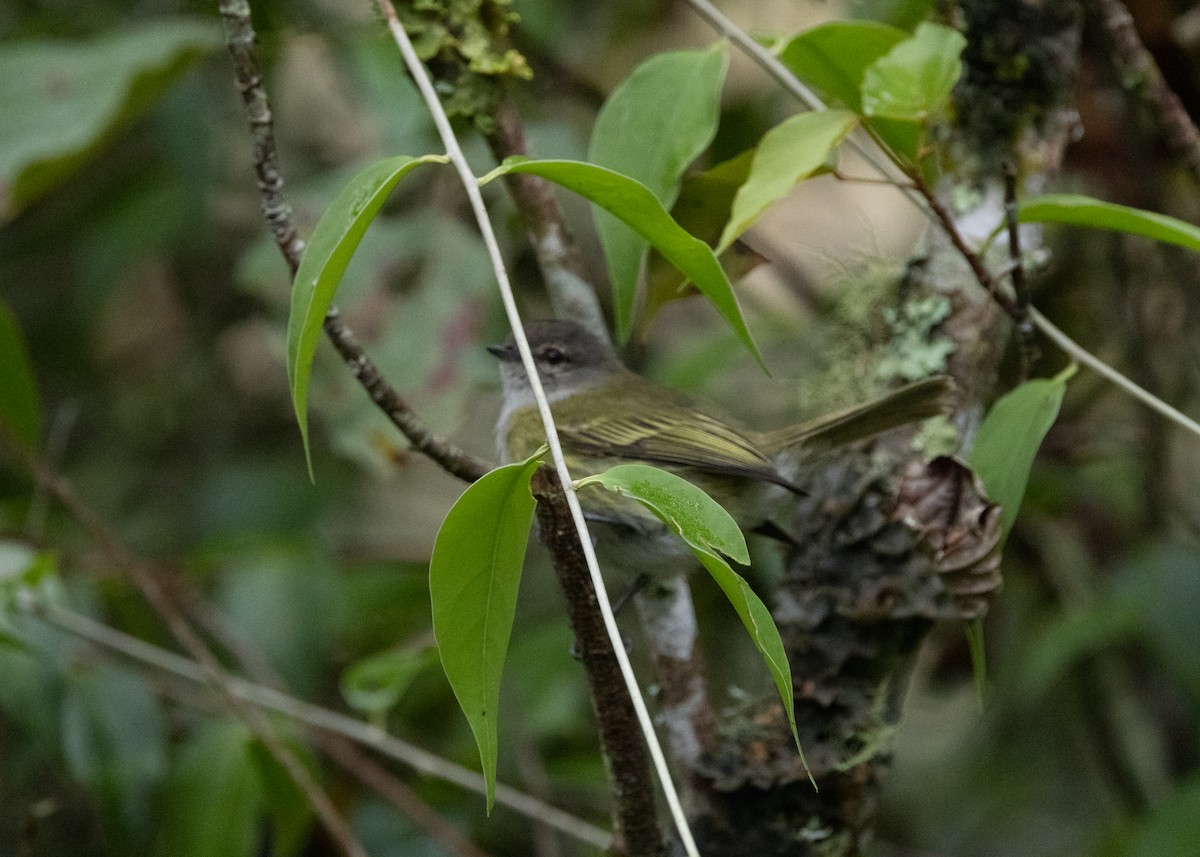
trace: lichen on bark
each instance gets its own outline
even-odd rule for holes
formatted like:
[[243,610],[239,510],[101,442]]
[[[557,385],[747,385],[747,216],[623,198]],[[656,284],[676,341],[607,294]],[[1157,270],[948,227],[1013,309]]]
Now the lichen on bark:
[[468,119],[482,134],[494,131],[496,107],[502,99],[507,81],[530,79],[532,72],[523,55],[507,45],[509,29],[520,18],[513,8],[513,0],[408,0],[397,5],[397,12],[420,58],[428,64],[436,79],[444,107],[450,117]]

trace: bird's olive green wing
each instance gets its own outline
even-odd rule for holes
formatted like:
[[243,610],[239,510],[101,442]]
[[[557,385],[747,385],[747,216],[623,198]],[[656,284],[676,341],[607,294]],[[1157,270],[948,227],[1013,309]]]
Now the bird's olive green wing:
[[750,440],[734,428],[715,418],[691,410],[683,420],[674,411],[669,419],[649,413],[600,415],[581,423],[559,425],[560,437],[566,447],[582,455],[628,459],[654,464],[688,467],[711,473],[765,480],[796,490],[795,486],[778,472],[774,463]]
[[946,376],[935,376],[914,382],[866,402],[815,418],[806,422],[763,433],[760,440],[763,450],[773,455],[788,452],[818,455],[846,445],[869,438],[886,431],[949,412],[952,408],[956,391],[953,382]]

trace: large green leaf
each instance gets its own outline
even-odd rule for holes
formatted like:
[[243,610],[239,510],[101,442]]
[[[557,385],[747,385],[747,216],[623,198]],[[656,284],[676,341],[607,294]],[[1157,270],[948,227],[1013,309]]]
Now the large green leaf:
[[412,170],[424,164],[447,162],[445,156],[429,156],[417,158],[399,156],[380,161],[358,173],[340,192],[320,219],[306,248],[293,284],[287,338],[287,367],[294,406],[311,477],[312,465],[308,440],[307,401],[312,362],[325,318],[341,279],[363,236],[394,186]]
[[853,128],[857,120],[853,113],[841,109],[795,115],[764,134],[755,153],[748,178],[738,191],[733,203],[731,215],[716,248],[717,253],[724,252],[771,205],[785,196],[800,182],[826,165],[835,149]]
[[996,402],[979,428],[969,460],[971,466],[983,481],[989,498],[1001,506],[1001,539],[1006,539],[1020,507],[1034,459],[1044,437],[1058,415],[1069,375],[1061,375],[1052,379],[1035,379],[1024,383]]
[[736,522],[724,508],[701,489],[684,479],[660,468],[642,464],[624,464],[615,466],[602,473],[577,480],[577,488],[595,483],[615,493],[634,498],[642,503],[694,548],[711,552],[719,552],[742,564],[749,564],[749,556],[744,536]]
[[1022,222],[1058,223],[1116,231],[1138,235],[1200,251],[1200,227],[1174,217],[1108,202],[1077,194],[1048,194],[1023,200],[1018,207],[1018,220]]
[[865,70],[862,81],[862,109],[867,116],[913,121],[922,121],[943,109],[962,72],[961,55],[967,41],[958,31],[938,24],[922,23],[911,37],[893,47],[889,52],[876,60]]
[[[910,36],[904,30],[874,21],[854,20],[827,22],[801,32],[778,48],[780,60],[798,77],[824,97],[829,104],[844,106],[860,114],[864,113],[862,89],[865,70]],[[916,162],[921,138],[921,128],[915,122],[873,116],[865,122],[891,150],[906,161]]]
[[493,805],[498,754],[497,721],[501,676],[512,629],[522,568],[535,505],[528,483],[539,463],[540,452],[524,462],[499,467],[470,485],[448,513],[437,534],[430,564],[429,581],[434,633],[445,674],[471,727],[478,746],[487,787],[488,812]]
[[155,852],[158,857],[250,857],[256,853],[259,817],[263,800],[263,787],[258,767],[252,752],[252,737],[245,726],[235,720],[214,720],[203,723],[192,733],[174,761],[167,779],[162,804],[162,821]]
[[[749,175],[755,149],[747,149],[735,157],[701,172],[690,173],[682,179],[679,193],[670,214],[683,229],[714,247],[729,219],[736,193]],[[646,328],[657,312],[668,302],[694,295],[698,292],[681,272],[656,252],[648,257],[645,279],[645,303],[638,323],[641,328]],[[744,244],[736,244],[717,257],[731,284],[736,282],[766,260]]]
[[867,68],[910,36],[904,30],[872,21],[856,20],[827,22],[803,31],[790,39],[778,49],[778,57],[794,74],[830,102],[843,105],[856,112],[862,112],[862,80]]
[[654,195],[641,183],[605,168],[583,162],[564,160],[531,160],[512,157],[479,181],[484,184],[507,173],[516,172],[539,175],[584,197],[617,216],[653,245],[662,255],[688,277],[713,304],[766,371],[766,366],[746,324],[733,289],[712,248],[680,227]]
[[[723,41],[709,49],[662,53],[644,61],[610,95],[595,121],[587,160],[642,182],[667,210],[675,200],[684,171],[707,147],[715,135],[719,117],[720,93],[728,63],[728,48]],[[617,216],[603,209],[596,211],[596,223],[612,282],[614,314],[618,338],[624,341],[629,335],[635,310],[637,285],[647,246],[647,240]]]
[[636,499],[643,504],[687,543],[732,604],[762,655],[782,700],[802,760],[803,754],[795,724],[793,684],[782,639],[769,611],[741,576],[732,570],[721,553],[742,564],[749,564],[749,556],[744,537],[736,522],[722,506],[693,484],[665,470],[642,464],[626,464],[616,466],[600,474],[578,480],[577,487],[595,484],[621,495]]
[[40,405],[30,359],[17,321],[4,302],[0,300],[0,424],[32,449],[38,447],[40,434]]
[[198,56],[221,45],[220,27],[215,21],[179,17],[131,24],[110,35],[88,42],[37,41],[9,42],[0,47],[0,146],[0,222],[5,222],[79,170],[124,126],[141,114]]

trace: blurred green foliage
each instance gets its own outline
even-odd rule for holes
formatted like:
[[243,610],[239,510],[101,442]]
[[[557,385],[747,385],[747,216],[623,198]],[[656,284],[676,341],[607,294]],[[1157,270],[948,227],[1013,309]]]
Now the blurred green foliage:
[[[0,293],[27,342],[41,401],[40,447],[130,547],[164,566],[230,666],[310,701],[345,710],[338,686],[349,667],[372,655],[429,641],[428,559],[436,528],[461,486],[409,454],[328,347],[319,344],[312,382],[317,487],[309,485],[285,375],[286,270],[261,223],[248,134],[212,3],[178,2],[62,4],[30,0],[0,7],[0,220]],[[986,623],[995,697],[979,716],[960,628],[946,628],[927,650],[900,738],[878,833],[880,854],[1192,856],[1200,761],[1200,566],[1197,444],[1081,373],[1045,442],[1005,556],[1006,589]],[[0,460],[0,533],[24,558],[0,557],[0,854],[99,857],[151,854],[330,854],[297,794],[259,744],[198,689],[118,659],[16,611],[9,595],[57,557],[60,573],[35,582],[38,595],[168,649],[174,645],[156,616],[70,520],[6,460]],[[497,379],[481,344],[502,338],[503,324],[482,249],[448,170],[408,178],[364,238],[339,290],[338,304],[381,368],[435,429],[490,457]],[[814,381],[837,355],[866,350],[881,319],[841,312],[879,270],[898,271],[908,250],[846,252],[825,239],[865,218],[866,203],[835,208],[829,182],[798,198],[828,211],[822,231],[764,238],[762,250],[786,276],[744,286],[751,325],[782,382],[765,382],[711,312],[679,301],[664,309],[633,356],[648,372],[774,417],[855,389]],[[253,4],[290,200],[304,236],[351,174],[383,156],[434,152],[433,136],[393,50],[365,5],[264,0]],[[1137,239],[1055,230],[1054,259],[1035,299],[1045,314],[1176,404],[1195,412],[1200,361],[1195,259]],[[524,576],[503,693],[499,780],[553,795],[554,803],[603,824],[604,778],[554,582],[539,554]],[[581,158],[598,99],[663,42],[681,12],[671,3],[517,0],[514,39],[535,73],[516,93],[537,156]],[[1066,183],[1093,195],[1197,220],[1196,193],[1140,124],[1106,139],[1104,116],[1086,115],[1096,130],[1070,158]],[[446,855],[417,824],[307,748],[298,730],[284,732],[345,810],[372,855]],[[478,754],[444,677],[420,670],[386,715],[390,730],[460,763],[474,766]],[[486,821],[481,797],[399,770],[417,795],[496,856],[529,854],[530,825],[501,809]],[[765,80],[728,88],[709,164],[735,155],[792,112]],[[546,313],[529,249],[499,184],[487,189],[530,316]],[[765,675],[741,688],[751,647],[738,630],[708,649],[726,704],[771,691]],[[911,28],[930,4],[859,0],[843,10]],[[592,271],[603,269],[586,205],[565,201]],[[698,587],[705,627],[735,622],[714,592]],[[796,18],[772,22],[773,36],[790,36],[813,19],[810,4],[795,4]],[[493,166],[480,140],[466,138],[478,173]],[[1093,97],[1118,91],[1103,75],[1088,81]],[[694,27],[687,48],[712,44],[711,32]],[[1048,351],[1036,374],[1054,374],[1062,360]],[[757,11],[749,2],[729,5],[735,17]]]

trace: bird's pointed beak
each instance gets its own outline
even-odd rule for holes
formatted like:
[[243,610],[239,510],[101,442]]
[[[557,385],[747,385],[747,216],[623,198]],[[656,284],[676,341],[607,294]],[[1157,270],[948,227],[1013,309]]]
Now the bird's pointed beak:
[[486,346],[486,350],[501,361],[511,361],[517,359],[519,353],[514,344],[507,343],[495,344]]

